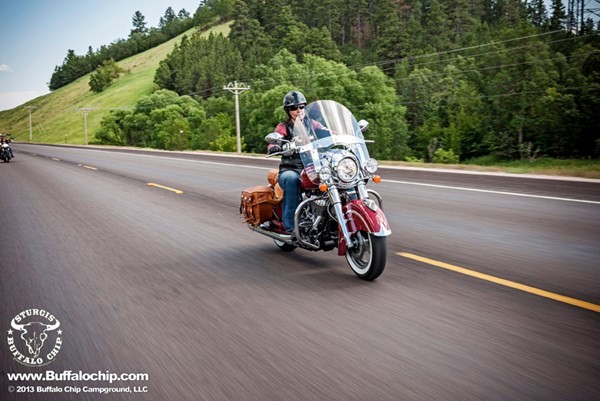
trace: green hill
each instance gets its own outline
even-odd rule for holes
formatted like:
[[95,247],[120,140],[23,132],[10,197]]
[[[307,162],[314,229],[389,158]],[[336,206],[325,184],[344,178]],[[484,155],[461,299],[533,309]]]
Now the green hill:
[[[116,63],[128,72],[124,74],[108,88],[100,93],[90,92],[89,84],[90,74],[83,76],[74,82],[56,90],[51,93],[37,98],[10,110],[0,111],[0,127],[5,131],[10,132],[16,141],[30,141],[29,112],[25,107],[30,106],[37,107],[31,111],[33,142],[44,143],[84,144],[84,123],[83,114],[80,108],[92,108],[87,114],[88,141],[91,141],[104,115],[115,109],[133,107],[140,97],[152,93],[154,74],[160,63],[180,41],[183,35],[191,36],[195,32],[195,28],[156,47]],[[214,27],[203,34],[208,35],[210,32],[228,34],[230,29],[230,23]]]

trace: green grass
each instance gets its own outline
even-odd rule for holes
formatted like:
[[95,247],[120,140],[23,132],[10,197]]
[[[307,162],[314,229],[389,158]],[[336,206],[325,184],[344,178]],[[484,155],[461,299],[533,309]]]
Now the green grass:
[[381,162],[382,165],[392,165],[412,167],[452,169],[468,171],[499,172],[515,174],[524,174],[565,176],[596,179],[600,179],[600,160],[576,159],[563,159],[541,158],[532,162],[515,160],[516,161],[504,161],[498,158],[491,156],[486,156],[467,161],[460,164],[444,164],[409,162]]
[[530,162],[518,160],[510,161],[505,161],[490,157],[485,157],[472,160],[466,163],[468,165],[473,164],[479,166],[491,166],[509,173],[526,174],[565,175],[586,178],[600,178],[600,160],[574,159],[566,159],[540,158]]
[[[49,94],[39,97],[11,110],[0,111],[0,131],[12,133],[14,140],[28,142],[30,138],[29,123],[29,113],[25,106],[33,106],[38,107],[32,111],[32,126],[33,142],[42,143],[52,143],[83,144],[85,136],[83,114],[78,108],[94,108],[87,115],[88,142],[92,141],[103,117],[113,109],[134,107],[140,97],[151,94],[154,88],[153,79],[160,62],[168,55],[184,35],[192,36],[196,27],[156,47],[116,63],[128,72],[124,74],[108,88],[100,93],[94,93],[89,90],[89,74]],[[211,32],[227,35],[231,24],[227,23],[213,28],[204,34],[208,35]]]

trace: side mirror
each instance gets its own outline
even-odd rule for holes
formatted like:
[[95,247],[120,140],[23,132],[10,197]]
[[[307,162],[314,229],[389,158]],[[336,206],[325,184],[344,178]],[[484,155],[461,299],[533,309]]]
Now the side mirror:
[[360,120],[359,122],[358,120],[358,124],[361,132],[365,132],[368,129],[369,125],[368,121],[364,120]]
[[265,141],[270,144],[276,144],[281,140],[283,139],[283,135],[280,135],[282,134],[276,132],[272,132],[265,137]]

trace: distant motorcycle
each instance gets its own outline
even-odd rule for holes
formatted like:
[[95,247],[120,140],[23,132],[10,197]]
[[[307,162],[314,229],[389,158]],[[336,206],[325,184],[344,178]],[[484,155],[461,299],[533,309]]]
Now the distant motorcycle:
[[369,179],[379,183],[379,177],[375,175],[378,165],[374,159],[370,158],[362,131],[366,130],[368,123],[362,119],[359,123],[345,106],[333,101],[324,100],[308,104],[305,110],[305,118],[297,118],[293,130],[294,141],[285,141],[279,133],[271,133],[264,139],[269,143],[283,144],[283,151],[271,155],[299,153],[304,166],[301,176],[301,201],[295,212],[295,227],[292,234],[284,232],[282,222],[282,190],[277,183],[278,170],[270,170],[268,177],[269,185],[253,187],[242,191],[240,211],[251,230],[272,238],[277,246],[284,251],[292,251],[298,247],[313,251],[338,249],[338,255],[344,255],[353,272],[361,279],[374,280],[382,274],[386,264],[387,238],[392,232],[382,209],[382,198],[374,191],[365,187]]
[[4,161],[5,162],[10,162],[11,156],[11,151],[9,146],[7,143],[3,143],[0,148],[0,159]]

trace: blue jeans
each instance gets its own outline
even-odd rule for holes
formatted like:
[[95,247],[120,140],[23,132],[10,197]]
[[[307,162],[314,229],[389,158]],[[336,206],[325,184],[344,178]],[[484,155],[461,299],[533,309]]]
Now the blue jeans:
[[287,231],[292,231],[294,228],[294,217],[295,211],[300,202],[300,174],[292,170],[288,170],[279,174],[278,182],[284,192],[282,211],[282,222]]

